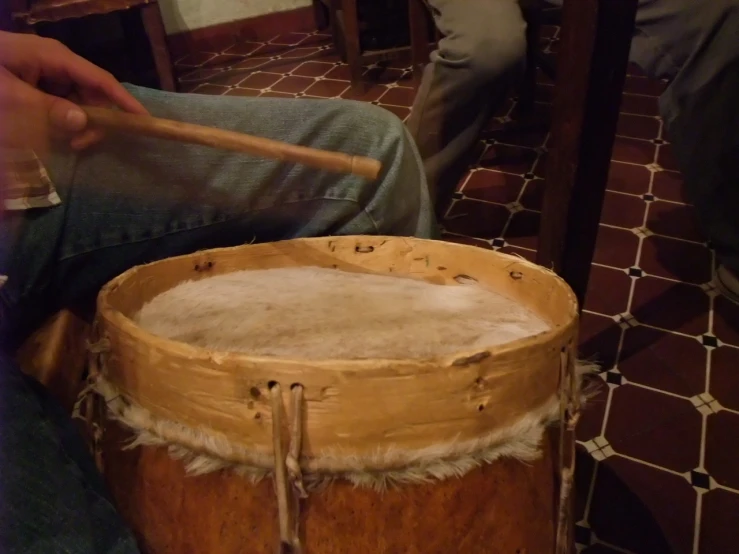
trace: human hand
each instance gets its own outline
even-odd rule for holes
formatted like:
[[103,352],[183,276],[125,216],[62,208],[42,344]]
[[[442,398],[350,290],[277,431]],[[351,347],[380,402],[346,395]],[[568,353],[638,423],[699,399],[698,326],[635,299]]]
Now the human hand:
[[50,138],[60,136],[68,140],[74,149],[83,149],[98,141],[103,133],[97,129],[89,128],[86,115],[76,102],[92,105],[108,107],[114,106],[131,113],[146,114],[145,108],[109,73],[73,53],[59,42],[33,35],[0,32],[0,133],[0,145],[21,148],[45,149]]

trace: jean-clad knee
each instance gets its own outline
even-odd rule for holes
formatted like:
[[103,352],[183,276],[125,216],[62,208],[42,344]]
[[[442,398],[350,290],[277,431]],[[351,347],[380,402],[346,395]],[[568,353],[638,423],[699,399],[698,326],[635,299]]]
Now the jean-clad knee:
[[387,234],[426,237],[436,236],[436,227],[419,155],[402,122],[393,114],[376,106],[350,101],[220,97],[189,94],[173,94],[130,86],[129,90],[156,116],[207,125],[307,146],[374,158],[383,163],[380,178],[376,181],[218,149],[146,138],[112,135],[95,148],[80,156],[59,150],[53,153],[47,166],[64,202],[57,208],[22,215],[21,232],[6,268],[10,281],[0,292],[7,310],[29,323],[21,326],[24,333],[51,310],[96,293],[98,287],[133,265],[201,249],[260,241],[330,234]]

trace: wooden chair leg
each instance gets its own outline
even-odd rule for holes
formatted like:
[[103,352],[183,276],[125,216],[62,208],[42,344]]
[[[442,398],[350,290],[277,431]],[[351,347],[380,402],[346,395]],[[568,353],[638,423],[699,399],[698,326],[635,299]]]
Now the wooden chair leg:
[[326,5],[323,0],[313,0],[314,19],[318,30],[323,30],[330,26],[329,25],[328,9]]
[[551,147],[547,162],[547,179],[543,202],[537,263],[552,269],[562,276],[572,287],[582,307],[586,294],[607,180],[635,21],[638,0],[565,0],[562,15],[561,40],[558,54],[557,81],[552,111]]
[[359,24],[357,4],[357,0],[341,0],[342,24],[344,33],[344,44],[346,52],[347,63],[350,69],[350,76],[351,86],[355,91],[363,88],[362,77],[363,69],[362,64],[359,31]]
[[422,76],[423,68],[428,61],[429,51],[429,32],[427,8],[423,0],[408,0],[408,9],[410,29],[411,55],[411,60],[414,80],[419,84]]
[[172,92],[176,91],[176,81],[174,75],[173,64],[167,43],[166,32],[158,3],[152,3],[141,6],[140,11],[144,28],[150,44],[157,72],[162,90]]

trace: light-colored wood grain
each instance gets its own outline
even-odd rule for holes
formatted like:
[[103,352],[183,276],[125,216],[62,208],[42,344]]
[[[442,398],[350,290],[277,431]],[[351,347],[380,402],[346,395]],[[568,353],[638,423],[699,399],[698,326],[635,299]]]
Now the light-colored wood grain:
[[293,163],[300,163],[308,166],[333,172],[358,175],[373,180],[377,179],[382,169],[381,163],[374,159],[337,152],[322,150],[216,128],[143,115],[133,114],[98,107],[82,106],[91,124],[109,131],[129,133],[162,139],[202,145],[226,150],[240,152]]

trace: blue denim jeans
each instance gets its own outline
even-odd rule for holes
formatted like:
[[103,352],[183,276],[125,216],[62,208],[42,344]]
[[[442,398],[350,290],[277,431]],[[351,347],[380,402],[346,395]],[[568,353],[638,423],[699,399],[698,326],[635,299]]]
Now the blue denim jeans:
[[[103,284],[131,266],[201,249],[307,236],[351,234],[385,234],[434,238],[437,232],[420,158],[404,124],[393,114],[369,104],[334,100],[291,100],[174,94],[128,87],[153,115],[223,128],[314,147],[377,158],[384,164],[377,182],[205,147],[127,136],[112,136],[81,156],[61,149],[53,151],[45,162],[64,202],[59,207],[7,214],[0,227],[1,242],[7,252],[0,268],[10,279],[0,291],[2,331],[8,349],[13,347],[47,316],[61,307],[91,300]],[[106,498],[100,480],[63,413],[30,385],[13,365],[3,359],[1,370],[0,501],[6,513],[0,520],[0,550],[4,553],[131,553],[137,550]]]
[[153,139],[113,135],[93,150],[78,156],[58,149],[45,162],[64,202],[58,208],[11,214],[11,218],[22,218],[6,271],[10,278],[0,292],[14,337],[22,337],[45,316],[61,306],[87,300],[107,281],[134,265],[207,248],[319,235],[380,234],[435,237],[436,227],[420,159],[406,128],[396,116],[378,107],[364,103],[332,100],[295,100],[174,94],[134,87],[128,87],[153,115],[228,129],[303,145],[372,157],[384,163],[381,176],[375,183],[353,175],[339,175],[302,166],[204,147]]
[[6,554],[133,554],[138,552],[135,540],[117,514],[81,436],[69,417],[38,383],[23,374],[14,362],[4,355],[0,355],[0,551]]

